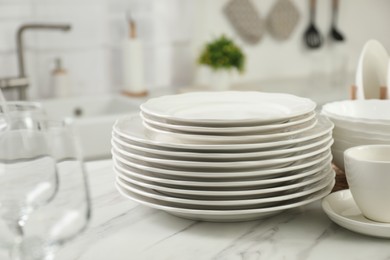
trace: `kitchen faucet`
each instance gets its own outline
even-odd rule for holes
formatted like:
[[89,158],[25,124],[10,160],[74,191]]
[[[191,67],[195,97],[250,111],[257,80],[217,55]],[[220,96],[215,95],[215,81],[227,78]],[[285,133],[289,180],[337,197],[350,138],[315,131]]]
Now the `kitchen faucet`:
[[21,100],[27,100],[27,88],[29,84],[29,80],[27,77],[25,72],[24,55],[23,33],[27,30],[52,30],[69,31],[71,28],[71,26],[67,24],[25,24],[20,26],[17,32],[16,37],[17,60],[18,64],[18,76],[16,77],[6,78],[0,79],[0,88],[5,89],[12,88],[16,88],[18,91],[18,98]]

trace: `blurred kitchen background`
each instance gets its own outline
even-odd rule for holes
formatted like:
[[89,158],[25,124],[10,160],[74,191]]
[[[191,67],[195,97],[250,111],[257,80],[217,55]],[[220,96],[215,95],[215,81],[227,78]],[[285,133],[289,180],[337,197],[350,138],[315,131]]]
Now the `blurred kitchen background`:
[[[145,84],[149,90],[169,87],[180,88],[197,85],[204,80],[196,61],[203,45],[207,42],[223,34],[233,39],[243,50],[247,58],[245,74],[235,75],[232,80],[235,85],[270,85],[274,81],[293,82],[297,79],[303,79],[315,89],[325,85],[336,88],[346,88],[352,84],[359,54],[365,42],[372,38],[379,40],[390,50],[390,39],[387,25],[390,24],[390,0],[340,0],[337,25],[347,40],[340,42],[334,42],[328,38],[331,21],[331,0],[318,0],[316,23],[319,30],[324,37],[324,42],[320,49],[308,49],[303,40],[303,35],[309,24],[309,0],[291,0],[296,9],[297,22],[288,38],[283,41],[277,40],[265,30],[258,43],[249,43],[243,40],[228,20],[223,10],[229,0],[57,0],[0,0],[0,78],[18,75],[17,66],[15,37],[18,27],[24,23],[46,22],[71,24],[72,30],[68,33],[40,31],[26,31],[24,36],[26,59],[26,72],[31,80],[28,92],[31,99],[49,98],[54,96],[52,85],[52,72],[57,58],[61,59],[63,68],[67,70],[72,95],[95,95],[119,92],[123,84],[123,55],[122,44],[128,37],[128,17],[130,13],[137,25],[138,37],[143,43],[144,70]],[[268,16],[277,0],[251,0],[262,22],[266,23]],[[294,88],[293,84],[283,84],[288,88]]]

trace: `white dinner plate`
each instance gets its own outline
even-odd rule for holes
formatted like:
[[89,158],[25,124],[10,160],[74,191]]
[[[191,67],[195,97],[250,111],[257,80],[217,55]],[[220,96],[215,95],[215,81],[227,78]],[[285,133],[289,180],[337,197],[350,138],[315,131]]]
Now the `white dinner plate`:
[[296,173],[296,171],[301,171],[314,165],[318,165],[327,160],[331,157],[331,151],[327,151],[312,157],[296,161],[292,164],[286,167],[281,167],[273,169],[258,169],[243,171],[201,171],[179,170],[175,170],[159,167],[155,167],[141,164],[137,161],[123,159],[122,157],[117,155],[117,153],[113,152],[113,159],[121,163],[121,165],[132,171],[137,171],[138,173],[155,174],[170,176],[178,179],[189,180],[201,180],[206,178],[217,179],[248,178],[265,179],[274,177],[291,175]]
[[132,171],[128,169],[120,163],[114,160],[114,167],[116,171],[122,175],[143,181],[144,180],[158,185],[177,188],[182,187],[195,187],[212,188],[216,189],[219,188],[230,188],[259,187],[269,187],[280,186],[286,183],[290,183],[299,181],[306,177],[316,174],[321,171],[327,170],[330,166],[330,159],[320,164],[313,166],[301,171],[288,175],[276,178],[262,179],[255,179],[221,180],[219,179],[210,181],[210,179],[200,180],[195,181],[189,180],[181,180],[165,178],[163,176],[155,174],[151,175],[144,172],[140,173],[136,171]]
[[137,160],[140,164],[151,165],[159,165],[165,167],[169,167],[172,169],[189,169],[198,170],[206,169],[209,171],[225,170],[223,171],[242,170],[253,168],[261,169],[270,168],[276,168],[291,164],[298,160],[306,159],[329,150],[329,149],[333,143],[333,138],[330,141],[320,146],[296,153],[290,157],[260,160],[240,161],[219,161],[209,162],[203,161],[181,160],[174,160],[157,158],[139,155],[121,149],[112,141],[112,149],[116,152],[117,156],[121,157],[126,160],[130,159]]
[[170,203],[164,202],[154,199],[145,197],[129,191],[125,191],[120,186],[116,184],[117,190],[125,197],[144,205],[157,209],[162,210],[177,216],[190,219],[203,221],[226,222],[248,221],[268,217],[279,213],[285,210],[302,206],[318,200],[330,193],[334,185],[335,181],[333,179],[330,184],[323,189],[308,196],[301,200],[283,205],[272,207],[254,209],[238,210],[205,210],[182,208],[170,206]]
[[245,189],[223,190],[214,190],[211,188],[207,189],[202,187],[192,187],[191,189],[187,187],[173,188],[163,186],[143,180],[139,180],[128,176],[123,176],[127,179],[121,178],[122,183],[126,184],[128,182],[135,185],[146,188],[151,189],[166,195],[176,197],[194,199],[232,199],[255,198],[275,196],[286,194],[290,194],[305,186],[315,183],[330,179],[334,179],[334,172],[331,168],[330,171],[321,172],[321,174],[310,176],[303,181],[286,185],[268,188],[259,188],[255,187]]
[[300,116],[292,120],[285,122],[266,125],[245,126],[225,127],[210,127],[194,126],[171,124],[167,123],[158,121],[153,119],[153,117],[148,116],[141,112],[141,116],[144,121],[149,124],[164,128],[168,130],[173,132],[209,134],[260,134],[278,133],[291,131],[291,127],[295,127],[303,124],[314,118],[316,114],[315,112],[311,112],[302,116]]
[[290,131],[286,132],[282,132],[266,134],[242,135],[217,135],[195,134],[191,134],[171,132],[169,130],[161,128],[152,124],[145,122],[142,123],[146,129],[146,134],[150,139],[168,143],[181,144],[185,143],[190,144],[250,144],[260,142],[276,142],[285,140],[294,139],[297,134],[302,133],[314,127],[318,120],[314,118],[307,122],[302,125],[294,126],[290,127]]
[[237,152],[214,153],[194,152],[190,152],[174,151],[157,149],[154,147],[151,148],[138,145],[134,142],[128,140],[126,141],[120,138],[114,131],[112,134],[112,141],[120,148],[125,151],[150,157],[163,158],[169,159],[184,160],[211,161],[230,161],[253,160],[279,158],[290,156],[295,153],[323,145],[332,139],[332,135],[328,134],[294,145],[289,148],[285,148],[260,151],[244,152],[237,153]]
[[363,216],[360,210],[357,206],[351,194],[350,190],[342,190],[331,194],[324,198],[322,202],[322,207],[325,212],[329,217],[332,220],[339,225],[345,228],[355,232],[371,236],[387,238],[390,238],[390,223],[382,223],[373,221],[368,219]]
[[306,131],[295,136],[294,139],[275,142],[261,142],[249,144],[178,144],[180,143],[175,144],[151,140],[146,134],[143,126],[141,116],[134,114],[117,120],[113,127],[114,133],[118,135],[122,140],[126,141],[128,140],[136,142],[141,146],[152,147],[158,149],[176,151],[184,151],[191,152],[195,151],[216,152],[224,152],[228,151],[231,152],[261,150],[259,149],[268,150],[278,148],[283,148],[319,137],[331,132],[333,128],[333,124],[330,120],[323,116],[318,116],[318,122],[314,127]]
[[387,72],[388,66],[389,56],[386,50],[382,44],[376,40],[369,40],[364,46],[359,58],[358,64],[356,72],[356,83],[357,91],[356,95],[357,99],[380,99],[380,87],[387,86]]
[[164,96],[150,99],[140,106],[142,112],[149,115],[174,123],[186,125],[207,126],[235,126],[267,124],[284,121],[314,111],[316,104],[309,99],[288,94],[253,92],[247,91],[243,92],[235,91],[226,91],[224,92],[197,92]]
[[238,199],[230,200],[210,200],[188,199],[166,196],[152,189],[144,188],[121,180],[121,176],[116,179],[116,183],[121,187],[126,190],[140,195],[146,197],[170,203],[174,206],[181,207],[181,206],[202,209],[207,209],[211,210],[216,209],[222,209],[226,210],[237,209],[242,209],[268,207],[272,205],[277,205],[282,203],[286,204],[291,200],[312,194],[326,187],[330,183],[329,179],[324,179],[320,182],[311,184],[306,186],[291,194],[262,198],[248,199],[236,200]]

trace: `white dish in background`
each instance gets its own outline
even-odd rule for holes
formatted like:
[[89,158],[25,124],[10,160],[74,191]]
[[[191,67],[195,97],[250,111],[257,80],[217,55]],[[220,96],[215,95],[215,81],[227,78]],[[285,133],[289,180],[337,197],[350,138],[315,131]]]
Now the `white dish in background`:
[[160,168],[145,165],[132,161],[123,159],[114,152],[113,155],[113,160],[120,162],[120,164],[131,171],[135,171],[138,173],[153,174],[169,176],[173,178],[185,180],[193,180],[216,179],[222,179],[224,180],[237,178],[242,179],[246,178],[265,179],[281,176],[286,176],[297,173],[297,171],[303,171],[311,166],[321,164],[331,158],[331,154],[330,150],[313,157],[296,161],[292,164],[286,167],[281,167],[274,169],[267,169],[243,171],[233,171],[229,172],[225,171],[220,172],[204,171],[175,170],[167,169],[159,167]]
[[373,221],[368,219],[363,216],[360,210],[357,206],[351,194],[350,190],[342,190],[331,194],[324,198],[322,202],[322,207],[325,212],[329,217],[332,220],[339,225],[345,228],[355,232],[375,237],[390,238],[390,223],[382,223]]
[[201,126],[233,126],[256,125],[275,123],[291,119],[308,113],[314,111],[316,104],[309,99],[303,98],[288,94],[253,92],[225,91],[227,92],[197,92],[159,97],[150,99],[141,105],[141,111],[146,114],[163,121],[175,124]]
[[373,127],[376,127],[376,124],[390,126],[390,102],[387,100],[348,100],[333,102],[326,104],[322,107],[322,113],[328,117],[337,119],[345,121],[359,123],[362,127],[366,127],[370,128],[370,124],[374,124]]
[[209,171],[216,171],[223,170],[227,171],[236,170],[241,170],[253,168],[264,169],[276,168],[291,164],[296,161],[306,159],[328,151],[333,143],[333,140],[332,140],[318,148],[316,147],[303,151],[297,153],[290,157],[273,159],[246,161],[239,161],[233,162],[229,161],[223,162],[209,162],[186,160],[173,160],[149,157],[130,153],[117,147],[115,143],[112,143],[113,150],[116,152],[116,156],[122,157],[123,159],[127,160],[131,159],[138,160],[140,164],[154,164],[173,169],[188,169],[199,170],[206,169]]
[[167,131],[187,133],[210,134],[242,134],[240,135],[249,134],[260,134],[279,133],[286,132],[290,131],[291,127],[295,127],[303,124],[314,118],[317,114],[315,112],[311,112],[302,116],[298,117],[293,120],[289,120],[288,122],[278,123],[267,125],[244,126],[222,127],[209,127],[193,126],[172,124],[161,122],[157,120],[153,120],[153,117],[149,117],[141,112],[141,117],[146,123],[154,125],[167,129]]
[[269,207],[271,202],[274,205],[285,203],[289,200],[295,199],[312,194],[320,190],[329,185],[329,181],[324,180],[323,182],[310,184],[304,187],[298,191],[291,194],[270,197],[249,199],[218,200],[206,199],[208,200],[196,199],[190,199],[173,197],[167,196],[156,191],[155,190],[142,187],[126,182],[121,181],[122,177],[123,176],[119,175],[116,179],[117,184],[126,190],[140,195],[146,197],[174,204],[180,204],[178,206],[182,205],[188,207],[198,207],[204,209],[208,208],[209,209],[221,209],[228,210],[234,207],[243,209],[244,208],[252,208]]
[[124,191],[119,185],[116,185],[117,190],[125,197],[144,205],[157,209],[162,210],[174,215],[185,218],[204,221],[227,222],[245,221],[268,217],[279,213],[285,210],[302,206],[318,200],[330,193],[334,185],[335,181],[333,180],[328,186],[323,189],[308,196],[301,200],[289,204],[271,207],[255,209],[237,210],[204,210],[183,208],[173,207],[168,203],[139,195],[128,191]]
[[131,170],[127,168],[118,161],[114,160],[114,167],[116,171],[122,174],[122,175],[159,184],[160,185],[171,187],[175,186],[198,187],[230,188],[245,187],[249,187],[258,186],[256,187],[271,185],[280,185],[288,182],[297,181],[301,179],[315,174],[321,171],[324,171],[331,167],[330,161],[330,157],[328,160],[321,163],[317,165],[314,165],[304,170],[298,171],[293,174],[289,174],[285,176],[275,178],[263,179],[226,179],[219,179],[210,181],[210,179],[196,180],[188,180],[165,178],[168,177],[160,174],[153,174],[145,172],[138,172],[135,170]]
[[369,40],[364,46],[359,58],[356,74],[357,99],[380,99],[380,87],[387,87],[387,74],[388,68],[389,56],[386,50],[381,43],[375,40]]
[[147,123],[143,122],[144,126],[147,130],[146,135],[151,139],[167,143],[182,144],[251,144],[261,142],[275,142],[294,139],[296,135],[304,132],[309,130],[315,126],[317,122],[315,118],[307,122],[302,125],[291,126],[288,132],[282,132],[267,134],[245,135],[217,135],[195,134],[191,134],[171,132],[169,130],[160,128],[152,124]]
[[126,142],[118,137],[115,133],[112,133],[112,141],[121,149],[125,151],[150,157],[183,160],[210,161],[232,161],[269,159],[274,158],[281,158],[293,155],[295,153],[316,147],[326,143],[332,139],[332,135],[330,134],[323,136],[297,144],[289,148],[263,151],[243,152],[239,153],[235,152],[227,153],[213,153],[170,151],[146,147],[135,144],[131,142]]
[[216,145],[208,144],[175,144],[152,140],[146,135],[145,130],[143,126],[141,117],[138,115],[131,115],[117,120],[113,127],[113,132],[119,136],[123,141],[130,140],[136,142],[143,146],[153,148],[164,150],[179,151],[202,151],[211,152],[219,151],[223,152],[227,151],[231,152],[246,151],[250,151],[264,149],[268,150],[278,148],[286,147],[319,137],[331,132],[334,125],[330,120],[323,116],[318,116],[318,122],[314,127],[300,134],[296,135],[294,139],[275,142],[270,142],[264,143],[262,142],[250,144],[214,144]]

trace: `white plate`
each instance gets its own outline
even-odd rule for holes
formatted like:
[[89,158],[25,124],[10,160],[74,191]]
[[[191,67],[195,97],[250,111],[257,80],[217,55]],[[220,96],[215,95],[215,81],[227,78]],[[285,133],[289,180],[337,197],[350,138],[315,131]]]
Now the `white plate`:
[[[210,188],[208,187],[217,188],[231,188],[258,187],[279,186],[285,183],[295,182],[304,178],[315,174],[321,171],[327,170],[328,167],[330,167],[330,159],[318,165],[315,165],[309,168],[295,173],[296,174],[287,175],[282,177],[266,179],[258,179],[221,180],[219,179],[211,181],[208,179],[195,181],[189,180],[181,180],[165,178],[163,176],[155,174],[150,175],[150,174],[144,172],[140,173],[136,171],[131,171],[114,160],[114,166],[115,170],[123,176],[131,177],[131,178],[154,183],[158,185],[170,187],[197,187]],[[126,179],[125,177],[122,178]]]
[[204,171],[175,170],[158,167],[149,166],[132,161],[124,159],[120,156],[113,154],[113,159],[117,161],[130,170],[140,172],[138,173],[146,172],[149,174],[161,174],[169,176],[174,176],[174,178],[179,178],[185,180],[200,180],[204,178],[226,179],[231,178],[251,178],[262,179],[287,175],[294,174],[294,171],[300,171],[309,167],[320,164],[324,161],[327,161],[331,155],[330,150],[307,159],[299,160],[290,165],[290,166],[273,169],[258,169],[246,171],[230,171],[232,172],[224,171],[220,172]]
[[185,198],[196,199],[230,199],[253,198],[267,197],[293,193],[298,189],[314,183],[330,179],[334,179],[334,172],[332,168],[330,171],[315,175],[309,177],[303,181],[282,186],[267,188],[261,188],[253,187],[249,189],[219,190],[208,189],[200,187],[192,187],[191,189],[183,187],[177,188],[172,188],[159,185],[155,183],[144,181],[146,180],[137,180],[129,176],[125,176],[126,180],[120,178],[125,185],[128,182],[135,185],[146,188],[156,190],[154,191],[160,192],[169,196]]
[[282,158],[247,161],[225,161],[209,162],[185,160],[173,160],[156,158],[134,154],[121,149],[114,143],[112,143],[112,149],[116,152],[116,156],[122,157],[124,160],[132,159],[136,160],[143,164],[147,165],[152,164],[168,167],[172,169],[189,169],[198,170],[206,169],[209,171],[225,170],[223,171],[242,170],[253,168],[261,169],[282,167],[283,166],[288,165],[298,160],[309,158],[327,151],[333,143],[333,139],[323,145],[299,152],[290,157]]
[[181,144],[185,143],[190,144],[250,144],[260,142],[276,142],[295,138],[296,134],[302,133],[314,127],[318,120],[314,118],[307,122],[302,125],[294,126],[290,127],[289,132],[283,132],[268,134],[244,135],[217,135],[195,134],[190,134],[171,132],[148,123],[143,122],[144,126],[147,130],[146,135],[153,140],[170,143],[177,144]]
[[124,189],[131,192],[136,193],[142,196],[170,203],[179,207],[181,206],[202,209],[221,209],[228,210],[241,208],[242,209],[266,207],[273,205],[277,205],[282,203],[286,204],[288,201],[312,194],[324,188],[329,185],[329,179],[324,179],[323,181],[308,185],[298,191],[291,194],[264,198],[247,199],[239,200],[235,199],[231,200],[209,200],[187,199],[166,196],[157,192],[152,189],[144,188],[121,180],[121,176],[115,180],[117,184]]
[[285,210],[302,206],[318,200],[330,193],[334,185],[335,181],[333,180],[331,184],[323,189],[303,199],[293,203],[272,207],[255,209],[237,210],[202,210],[172,207],[169,203],[145,197],[129,191],[125,191],[118,185],[116,185],[118,191],[125,197],[144,205],[157,209],[165,211],[171,214],[185,218],[204,221],[225,222],[247,221],[271,216],[279,213]]
[[331,194],[324,198],[322,202],[322,207],[325,212],[329,217],[332,220],[336,223],[345,228],[355,232],[371,236],[387,238],[390,238],[390,223],[381,223],[370,220],[364,217],[355,202],[350,191],[351,190],[343,190]]
[[113,131],[123,140],[130,140],[138,143],[141,145],[158,149],[178,151],[178,150],[187,151],[200,151],[198,150],[209,152],[219,151],[223,152],[227,151],[232,152],[236,152],[245,150],[250,151],[264,149],[270,150],[272,148],[277,148],[286,147],[316,138],[330,133],[333,128],[333,123],[324,116],[318,116],[318,121],[316,125],[309,130],[297,135],[294,139],[275,142],[262,142],[250,144],[218,144],[220,145],[212,144],[175,144],[151,140],[146,134],[142,122],[142,120],[139,115],[131,115],[117,120],[113,127]]
[[215,161],[229,161],[254,160],[276,158],[276,157],[280,158],[290,156],[297,152],[303,151],[315,147],[322,145],[331,140],[332,136],[331,134],[324,135],[295,145],[290,148],[273,150],[259,151],[236,153],[238,152],[215,153],[193,152],[171,151],[158,149],[154,147],[149,148],[138,145],[135,143],[128,140],[126,141],[120,138],[114,131],[112,134],[112,141],[120,148],[125,151],[150,157],[181,160]]
[[252,92],[227,91],[225,92],[199,92],[165,96],[151,99],[140,106],[143,113],[175,123],[187,125],[210,126],[248,125],[265,124],[284,121],[314,111],[316,104],[309,99],[299,97],[287,94],[272,93]]
[[375,125],[373,127],[377,126],[374,124],[382,124],[390,127],[390,102],[387,100],[373,100],[348,100],[333,102],[326,104],[322,107],[322,113],[327,116],[341,120],[350,122],[348,121],[359,123],[363,126],[367,126],[369,128],[371,123]]
[[154,120],[153,121],[153,117],[149,117],[141,112],[141,116],[144,121],[149,124],[164,128],[172,132],[192,133],[215,134],[250,134],[256,133],[258,134],[287,132],[290,131],[291,127],[301,125],[307,122],[315,117],[316,113],[312,112],[288,121],[289,122],[278,123],[267,125],[246,126],[226,127],[205,127],[195,126],[181,125],[171,124]]
[[386,50],[381,43],[375,40],[369,40],[364,46],[359,58],[356,74],[356,78],[357,94],[356,92],[357,99],[380,99],[380,86],[386,86],[388,63],[389,58],[388,54]]

